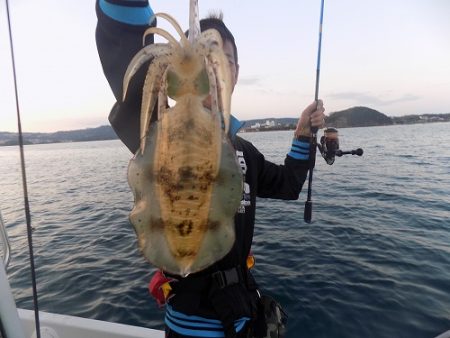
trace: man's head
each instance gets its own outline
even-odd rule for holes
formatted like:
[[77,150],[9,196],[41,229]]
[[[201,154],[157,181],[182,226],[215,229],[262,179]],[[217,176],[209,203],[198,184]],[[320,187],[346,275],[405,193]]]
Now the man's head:
[[230,30],[228,29],[223,21],[223,17],[222,13],[218,14],[219,15],[212,14],[208,17],[200,21],[200,28],[202,32],[209,29],[214,29],[218,31],[223,41],[228,41],[232,44],[234,53],[235,64],[238,64],[238,55],[234,37]]
[[218,15],[213,15],[200,21],[200,27],[202,32],[209,29],[214,29],[218,31],[223,41],[223,46],[224,52],[228,59],[231,73],[233,81],[233,88],[237,81],[239,71],[238,56],[237,49],[234,37],[230,31],[226,26],[223,21],[223,16],[221,13]]

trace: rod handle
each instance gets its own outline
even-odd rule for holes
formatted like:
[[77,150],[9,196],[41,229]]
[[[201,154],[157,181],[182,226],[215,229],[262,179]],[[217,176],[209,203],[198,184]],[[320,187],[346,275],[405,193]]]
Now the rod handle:
[[312,202],[311,200],[307,200],[305,203],[304,214],[304,221],[307,223],[311,223],[312,217]]

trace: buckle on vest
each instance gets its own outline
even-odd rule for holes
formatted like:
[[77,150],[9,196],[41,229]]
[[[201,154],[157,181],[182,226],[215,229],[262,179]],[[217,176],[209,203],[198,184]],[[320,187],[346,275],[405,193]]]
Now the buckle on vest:
[[227,270],[215,272],[211,274],[213,280],[221,289],[227,286],[240,283],[243,280],[240,266],[239,266]]

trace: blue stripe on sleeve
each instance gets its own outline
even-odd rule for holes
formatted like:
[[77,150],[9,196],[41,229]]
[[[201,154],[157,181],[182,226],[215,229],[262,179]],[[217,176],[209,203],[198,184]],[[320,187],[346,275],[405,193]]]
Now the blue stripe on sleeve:
[[150,19],[154,14],[150,6],[142,7],[131,7],[125,6],[109,3],[105,0],[99,0],[99,5],[104,14],[111,18],[115,20],[126,24],[137,25],[150,25]]
[[300,148],[307,149],[309,150],[310,146],[310,143],[305,141],[301,141],[296,139],[294,139],[292,145],[294,145]]
[[309,160],[310,143],[305,141],[301,141],[294,138],[291,149],[287,156],[289,156],[295,159],[302,160]]

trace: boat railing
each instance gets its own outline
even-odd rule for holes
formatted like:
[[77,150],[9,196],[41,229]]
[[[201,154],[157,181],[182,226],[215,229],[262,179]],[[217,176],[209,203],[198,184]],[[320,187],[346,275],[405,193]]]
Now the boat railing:
[[3,221],[2,215],[0,210],[0,236],[1,242],[3,246],[3,257],[2,257],[5,269],[6,270],[7,270],[10,260],[10,245],[6,230],[6,227]]

